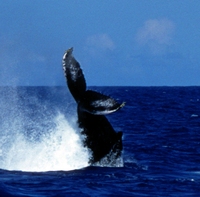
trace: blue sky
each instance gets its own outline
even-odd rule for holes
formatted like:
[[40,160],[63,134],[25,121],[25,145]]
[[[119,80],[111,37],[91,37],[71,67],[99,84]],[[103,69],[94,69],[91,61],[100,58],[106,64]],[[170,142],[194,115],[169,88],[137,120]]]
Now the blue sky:
[[74,56],[80,63],[84,72],[86,79],[88,85],[118,85],[141,86],[177,86],[200,85],[200,0],[194,0],[82,0],[61,0],[57,1],[53,0],[1,0],[0,13],[0,85],[47,85],[52,86],[65,85],[65,81],[61,64],[64,51],[70,47],[74,46]]

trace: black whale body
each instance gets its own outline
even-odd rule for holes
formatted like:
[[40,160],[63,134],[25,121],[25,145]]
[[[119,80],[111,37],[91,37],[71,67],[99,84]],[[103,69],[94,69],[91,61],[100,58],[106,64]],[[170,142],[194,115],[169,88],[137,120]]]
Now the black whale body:
[[100,161],[103,157],[109,162],[115,161],[121,157],[122,147],[122,132],[115,132],[113,128],[105,116],[105,115],[116,111],[125,105],[124,103],[120,104],[113,99],[109,97],[94,91],[90,90],[86,90],[86,84],[84,76],[79,64],[75,59],[72,54],[73,48],[69,48],[65,53],[63,57],[63,68],[66,78],[69,90],[77,103],[78,122],[79,126],[82,130],[82,134],[86,136],[83,141],[84,145],[90,149],[92,153],[90,160],[90,165]]

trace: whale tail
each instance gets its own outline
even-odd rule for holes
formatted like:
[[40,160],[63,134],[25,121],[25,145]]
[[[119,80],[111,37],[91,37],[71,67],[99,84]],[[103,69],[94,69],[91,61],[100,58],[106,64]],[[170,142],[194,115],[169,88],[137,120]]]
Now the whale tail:
[[80,65],[72,55],[73,48],[69,48],[64,54],[63,59],[63,68],[69,89],[72,95],[76,101],[78,105],[77,109],[78,117],[78,123],[80,128],[82,128],[82,134],[86,136],[83,143],[87,147],[92,151],[92,158],[90,158],[90,163],[92,164],[99,161],[105,157],[111,158],[115,157],[115,160],[121,156],[122,146],[122,132],[116,133],[111,125],[107,119],[104,115],[112,113],[118,110],[123,107],[125,103],[120,104],[112,98],[108,96],[102,94],[91,90],[86,90],[86,82]]
[[105,115],[114,112],[118,110],[126,104],[124,103],[120,104],[116,102],[113,98],[91,90],[86,90],[86,83],[82,69],[81,70],[80,65],[72,55],[73,49],[74,48],[70,48],[64,53],[63,58],[63,68],[69,89],[72,95],[78,104],[80,101],[82,104],[81,106],[83,110],[94,115]]

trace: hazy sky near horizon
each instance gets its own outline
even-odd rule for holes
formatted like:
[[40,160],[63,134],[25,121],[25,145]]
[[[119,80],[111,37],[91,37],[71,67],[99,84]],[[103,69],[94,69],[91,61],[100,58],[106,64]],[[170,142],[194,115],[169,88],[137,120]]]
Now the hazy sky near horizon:
[[100,0],[61,0],[57,1],[53,0],[1,0],[0,13],[0,85],[47,85],[52,86],[65,85],[65,80],[62,69],[62,58],[64,51],[70,47],[74,46],[74,55],[81,65],[88,85],[100,85],[157,86],[177,86],[200,85],[200,0]]

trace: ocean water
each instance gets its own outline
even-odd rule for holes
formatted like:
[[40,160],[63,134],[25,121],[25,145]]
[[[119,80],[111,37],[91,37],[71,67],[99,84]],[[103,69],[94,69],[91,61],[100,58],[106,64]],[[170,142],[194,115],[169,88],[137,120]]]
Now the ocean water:
[[169,196],[200,196],[200,87],[91,87],[89,88],[111,96],[121,102],[126,101],[125,107],[114,113],[107,116],[116,131],[123,131],[123,163],[117,167],[101,166],[88,166],[88,160],[90,152],[82,146],[80,132],[76,122],[76,104],[69,92],[67,87],[0,87],[0,196],[26,196],[30,197],[63,196],[97,196]]

